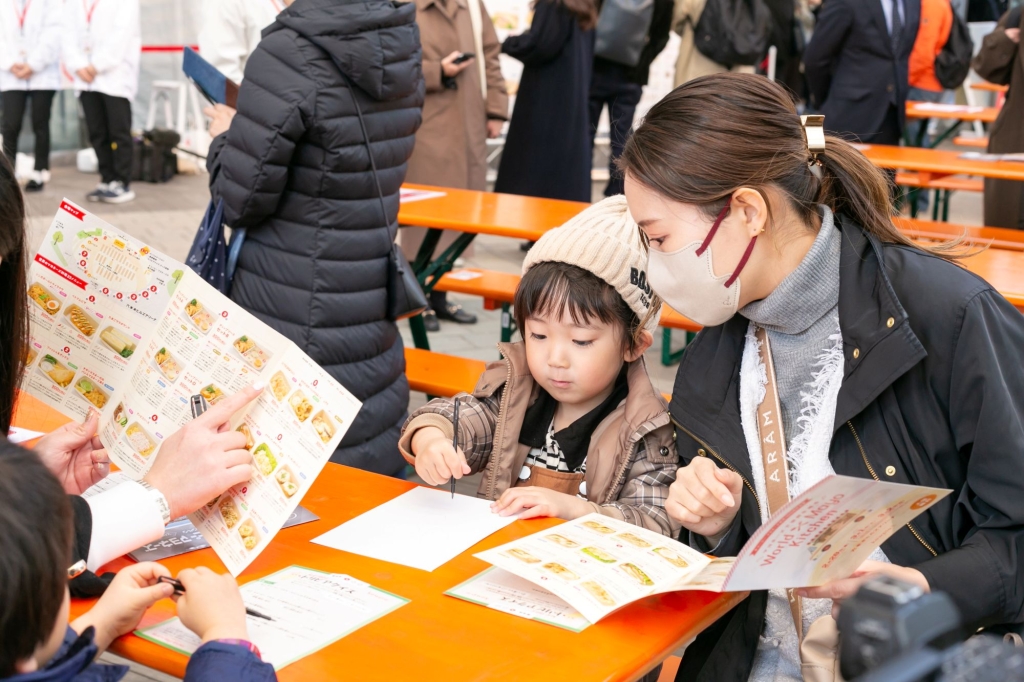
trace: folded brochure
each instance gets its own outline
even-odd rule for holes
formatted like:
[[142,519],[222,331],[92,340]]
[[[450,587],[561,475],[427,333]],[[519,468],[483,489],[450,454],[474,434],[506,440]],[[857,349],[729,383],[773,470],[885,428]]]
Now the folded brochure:
[[211,405],[251,384],[262,381],[268,387],[258,399],[232,417],[231,426],[244,434],[255,465],[253,478],[217,497],[189,518],[235,576],[263,550],[292,513],[335,450],[362,404],[294,344],[213,288],[189,268],[64,199],[29,269],[30,346],[22,389],[70,417],[82,420],[91,410],[100,412],[99,436],[114,463],[131,478],[142,478],[159,456],[162,443],[191,418],[190,397],[200,393]]
[[[951,491],[942,489],[898,484],[844,476],[830,476],[791,501],[755,532],[737,557],[711,558],[663,535],[595,513],[477,554],[478,558],[546,590],[579,612],[586,621],[594,623],[625,605],[651,595],[687,590],[726,592],[815,586],[849,576],[886,539]],[[474,579],[449,591],[451,595],[538,620],[551,620],[540,615],[530,595],[516,594],[519,603],[511,610],[500,589],[475,586]],[[494,583],[495,577],[484,574],[477,579]]]
[[[242,585],[241,592],[245,605],[270,618],[269,620],[247,615],[248,639],[259,648],[263,660],[273,665],[276,670],[313,653],[406,604],[410,601],[347,575],[326,573],[299,566],[291,566],[278,572]],[[201,640],[174,618],[135,632],[138,636],[183,654],[190,655],[201,645]]]

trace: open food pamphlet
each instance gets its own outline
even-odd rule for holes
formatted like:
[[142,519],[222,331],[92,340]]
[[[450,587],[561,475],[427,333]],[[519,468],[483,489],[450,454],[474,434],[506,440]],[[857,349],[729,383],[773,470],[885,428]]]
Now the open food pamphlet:
[[[263,660],[273,665],[276,670],[315,652],[373,621],[405,605],[409,600],[381,590],[347,575],[326,573],[298,566],[291,566],[276,573],[242,585],[240,589],[245,606],[271,618],[269,620],[247,615],[248,639],[259,648]],[[138,636],[186,655],[192,655],[201,644],[200,638],[182,625],[176,617],[136,632]]]
[[[576,610],[586,622],[594,623],[625,605],[651,595],[688,590],[723,592],[816,586],[849,576],[886,539],[951,491],[842,476],[827,477],[782,508],[753,534],[737,557],[711,558],[663,535],[595,513],[475,555],[481,559],[544,590]],[[453,589],[448,594],[504,611],[576,630],[580,629],[580,621],[567,611],[552,612],[550,596],[536,597],[519,584],[511,587],[499,573],[485,572]]]
[[212,405],[256,381],[267,385],[260,397],[232,418],[231,427],[243,433],[254,464],[254,477],[213,500],[189,517],[234,576],[238,574],[263,550],[289,517],[338,445],[362,404],[289,340],[229,300],[183,264],[155,250],[64,199],[29,269],[30,346],[22,389],[68,416],[81,421],[91,409],[100,413],[99,435],[113,462],[131,478],[141,479],[159,456],[162,443],[191,418],[190,397],[199,393]]

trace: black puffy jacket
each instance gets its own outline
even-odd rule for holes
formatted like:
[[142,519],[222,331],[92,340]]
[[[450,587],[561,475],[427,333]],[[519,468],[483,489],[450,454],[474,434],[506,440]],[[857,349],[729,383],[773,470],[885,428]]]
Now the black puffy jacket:
[[[1024,317],[985,281],[960,267],[918,249],[877,242],[848,218],[837,216],[843,238],[840,271],[839,320],[844,342],[845,370],[837,404],[829,458],[837,474],[952,489],[951,493],[913,522],[914,532],[904,526],[881,546],[892,563],[921,570],[932,589],[949,593],[970,628],[1024,623],[1024,565],[1018,563],[1024,542]],[[670,410],[677,427],[678,450],[684,465],[703,455],[734,470],[745,479],[741,509],[718,554],[735,555],[761,522],[740,418],[738,392],[741,357],[748,321],[738,314],[723,325],[703,330],[685,352],[677,374]],[[685,653],[677,680],[717,682],[748,679],[764,619],[767,592],[755,592],[698,637]],[[700,537],[690,535],[691,544],[706,552]]]
[[[387,256],[397,228],[400,189],[420,122],[424,93],[419,35],[414,5],[375,0],[297,0],[268,27],[246,66],[237,112],[229,131],[214,140],[208,161],[213,196],[224,198],[226,224],[248,229],[231,292],[234,300],[300,346],[364,404],[332,461],[392,475],[405,465],[396,447],[408,404],[403,345],[396,324],[386,316]],[[365,120],[383,192],[387,215],[383,215],[353,97],[357,98]],[[356,87],[349,88],[343,72]]]

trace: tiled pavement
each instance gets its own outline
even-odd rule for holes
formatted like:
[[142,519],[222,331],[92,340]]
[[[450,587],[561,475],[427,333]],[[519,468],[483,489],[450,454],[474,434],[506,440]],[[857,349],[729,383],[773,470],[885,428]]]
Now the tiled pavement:
[[[139,183],[131,185],[138,197],[135,201],[122,205],[88,204],[83,196],[99,181],[97,176],[78,173],[73,167],[54,168],[52,180],[41,193],[26,195],[29,221],[29,242],[35,249],[51,221],[62,197],[66,197],[173,257],[181,260],[185,258],[208,201],[207,175],[177,176],[169,183],[158,185]],[[441,331],[430,336],[432,350],[484,360],[497,359],[496,341],[500,338],[500,312],[485,311],[479,298],[451,295],[452,300],[479,317],[479,323],[471,326],[443,323]],[[523,255],[517,241],[485,235],[476,238],[473,256],[466,259],[466,265],[505,272],[519,272]],[[982,204],[980,194],[961,192],[953,195],[950,222],[981,224]],[[665,393],[671,390],[676,367],[663,367],[660,362],[661,334],[657,334],[654,345],[647,355],[647,365],[656,386]],[[166,681],[173,678],[134,664],[128,682]],[[476,481],[464,479],[457,488],[465,494],[475,494]],[[410,402],[410,410],[424,404],[425,396],[413,393]],[[406,345],[412,343],[407,322],[400,325]],[[594,200],[600,199],[601,187],[595,185]],[[107,654],[106,660],[121,662],[118,658]],[[677,333],[677,343],[681,341],[682,333]]]

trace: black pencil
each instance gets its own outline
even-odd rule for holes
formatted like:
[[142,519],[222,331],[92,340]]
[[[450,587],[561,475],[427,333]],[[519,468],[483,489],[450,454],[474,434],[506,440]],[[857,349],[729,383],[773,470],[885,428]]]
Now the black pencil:
[[[453,409],[453,426],[454,430],[453,439],[453,448],[458,456],[459,410],[459,403],[458,398],[455,397]],[[456,480],[453,471],[450,480],[451,499],[454,499]]]
[[[156,582],[170,584],[174,589],[175,593],[181,594],[185,594],[185,589],[181,582],[176,579],[163,576],[159,576]],[[273,621],[272,618],[246,606],[246,613],[251,616],[269,621]]]

